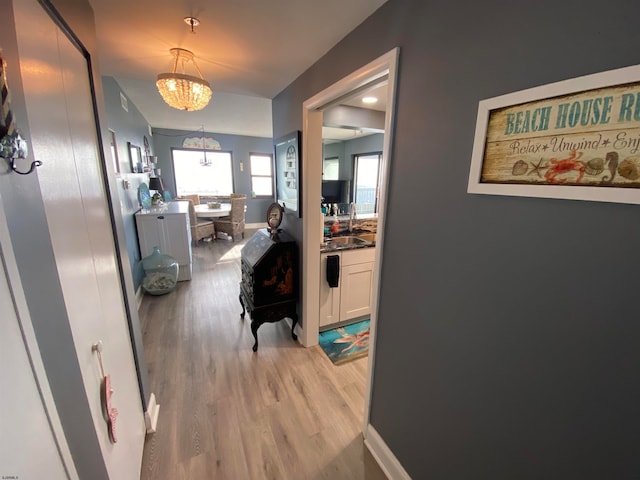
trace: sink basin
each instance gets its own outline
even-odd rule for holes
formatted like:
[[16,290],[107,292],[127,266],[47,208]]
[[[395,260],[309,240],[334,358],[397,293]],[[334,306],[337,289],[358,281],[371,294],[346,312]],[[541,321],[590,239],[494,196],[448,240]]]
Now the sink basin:
[[334,237],[330,239],[327,243],[330,245],[358,245],[366,243],[367,241],[355,236],[343,236],[341,237]]
[[375,242],[376,240],[376,233],[367,233],[365,234],[358,234],[357,237],[367,242]]

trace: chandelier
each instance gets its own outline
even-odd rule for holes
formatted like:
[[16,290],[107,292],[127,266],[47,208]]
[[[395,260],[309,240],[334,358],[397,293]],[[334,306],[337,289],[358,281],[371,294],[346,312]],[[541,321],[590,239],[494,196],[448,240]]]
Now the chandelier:
[[[204,79],[200,70],[195,61],[194,55],[191,51],[180,48],[173,48],[169,50],[175,59],[171,73],[162,73],[158,75],[156,84],[159,92],[166,103],[170,106],[179,110],[192,111],[200,110],[208,104],[212,94],[210,84]],[[185,74],[185,64],[190,62],[193,63],[200,77]],[[182,73],[177,73],[178,65],[181,61]]]

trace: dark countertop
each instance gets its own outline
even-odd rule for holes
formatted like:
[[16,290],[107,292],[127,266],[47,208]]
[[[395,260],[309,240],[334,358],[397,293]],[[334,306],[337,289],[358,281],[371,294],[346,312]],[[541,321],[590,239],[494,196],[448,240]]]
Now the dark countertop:
[[375,241],[359,243],[349,244],[332,243],[332,239],[326,239],[326,241],[321,244],[320,253],[336,252],[341,251],[358,249],[375,247]]

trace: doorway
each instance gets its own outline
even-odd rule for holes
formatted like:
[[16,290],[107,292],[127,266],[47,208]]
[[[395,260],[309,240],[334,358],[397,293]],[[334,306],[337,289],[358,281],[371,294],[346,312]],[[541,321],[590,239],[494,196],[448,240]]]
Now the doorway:
[[303,283],[302,308],[304,326],[301,330],[300,339],[306,347],[318,344],[319,320],[320,257],[320,246],[323,234],[321,225],[323,218],[318,204],[321,196],[322,162],[322,131],[324,111],[357,91],[370,87],[386,77],[388,82],[387,95],[387,108],[384,121],[384,135],[382,155],[380,165],[379,197],[378,204],[379,218],[377,227],[378,231],[375,258],[375,272],[373,281],[367,381],[364,411],[364,427],[365,437],[369,421],[369,410],[372,381],[373,363],[375,356],[375,343],[381,264],[384,247],[384,231],[389,165],[394,114],[394,105],[399,48],[396,48],[361,68],[304,102],[303,107],[303,147],[304,175],[302,180],[303,200],[303,210],[306,216],[303,226],[302,265]]

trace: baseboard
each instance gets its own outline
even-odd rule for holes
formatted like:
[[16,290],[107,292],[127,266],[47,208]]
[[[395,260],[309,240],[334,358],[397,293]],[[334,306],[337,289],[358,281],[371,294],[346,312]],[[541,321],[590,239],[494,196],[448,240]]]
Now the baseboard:
[[155,433],[156,429],[160,406],[156,403],[155,394],[151,392],[148,408],[144,415],[145,419],[146,433]]
[[387,477],[393,480],[412,480],[409,475],[404,469],[398,460],[372,425],[370,423],[366,429],[364,441],[365,445]]
[[263,222],[264,223],[247,223],[245,224],[245,228],[251,229],[255,229],[266,228],[268,227],[267,223]]

